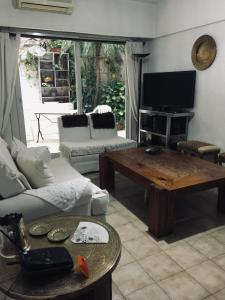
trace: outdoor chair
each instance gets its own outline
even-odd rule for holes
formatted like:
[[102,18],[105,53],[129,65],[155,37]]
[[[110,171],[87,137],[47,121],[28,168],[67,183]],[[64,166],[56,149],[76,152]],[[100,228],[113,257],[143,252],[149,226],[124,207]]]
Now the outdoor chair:
[[112,108],[108,105],[99,105],[97,106],[96,106],[94,110],[93,109],[92,113],[101,113],[112,112]]

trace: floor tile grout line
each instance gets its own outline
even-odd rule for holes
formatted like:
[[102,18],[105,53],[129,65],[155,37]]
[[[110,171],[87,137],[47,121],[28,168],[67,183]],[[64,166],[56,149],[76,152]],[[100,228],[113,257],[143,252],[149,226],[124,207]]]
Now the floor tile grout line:
[[[178,275],[180,273],[184,273],[189,276],[190,276],[192,280],[196,283],[208,293],[210,293],[205,297],[208,297],[211,292],[210,292],[203,286],[194,278],[188,273],[187,274],[186,270],[184,270],[180,272],[172,275],[171,276],[166,278],[159,281],[159,283],[172,277],[174,277]],[[163,287],[159,286],[163,289],[164,291]]]
[[220,257],[220,256],[224,256],[225,254],[224,252],[223,254],[221,254],[210,259],[210,260],[223,270],[225,273],[225,268],[221,267],[215,260],[214,262],[214,259]]
[[214,295],[220,292],[225,289],[225,287],[222,288],[214,293],[210,295],[214,296],[216,296]]
[[[207,292],[211,293],[211,291],[210,291],[200,283],[197,279],[193,277],[190,273],[186,272],[189,276],[190,276],[201,286],[206,290],[207,290]],[[224,285],[222,289],[221,290],[225,288],[225,283],[224,281]],[[207,262],[205,261],[200,264]],[[218,292],[219,290],[214,293],[214,294]],[[199,264],[197,265],[195,266],[197,266],[201,265]],[[208,261],[211,261],[209,258]],[[188,270],[191,268],[187,269]],[[225,272],[224,269],[223,271]]]
[[[212,259],[211,258],[206,256],[203,252],[200,252],[202,251],[194,247],[191,243],[192,242],[187,241],[188,244],[193,248],[199,252],[203,255],[207,257],[208,259]],[[225,248],[224,249],[224,253],[218,254],[218,256],[224,254],[225,254]],[[221,241],[220,243],[217,239],[217,243],[218,241],[221,245]],[[212,238],[216,239],[213,237],[212,237]],[[223,245],[224,247],[225,247],[225,245]],[[215,257],[217,257],[216,255]]]
[[[116,286],[120,293],[121,293],[122,297],[124,297],[124,296],[118,285],[116,284],[114,280],[112,280],[113,284]],[[113,298],[112,300],[114,300]],[[116,298],[115,300],[117,300]],[[119,300],[119,299],[118,298],[118,300]]]
[[134,293],[147,287],[152,285],[156,284],[156,282],[152,282],[152,283],[141,288],[138,288],[129,293],[130,294],[124,295],[122,293],[123,297],[127,298],[125,297],[127,297]]
[[187,243],[192,249],[196,251],[200,254],[202,255],[207,259],[209,259],[207,256],[198,249],[194,247],[190,242],[189,244],[187,240]]
[[[208,260],[210,261],[215,264],[217,265],[215,266],[218,266],[225,274],[225,269],[224,269],[214,261],[213,262],[213,258]],[[223,253],[222,255],[224,255]],[[218,257],[218,256],[217,255],[217,257]],[[214,258],[215,258],[215,257],[214,256]]]
[[157,286],[161,289],[162,289],[162,290],[167,296],[170,300],[174,300],[168,295],[167,291],[164,290],[158,283],[159,282],[156,282]]
[[[217,237],[213,236],[213,233],[216,233],[214,232],[210,233],[209,232],[209,236],[215,239],[224,246],[225,246],[225,243],[221,242]],[[224,229],[221,229],[217,231],[221,231]]]
[[143,269],[143,267],[137,262],[139,261],[135,260],[134,261],[127,264],[118,268],[121,269],[121,268],[130,264],[134,263],[134,262],[138,264],[138,265],[147,276],[154,282],[156,281]]
[[[185,271],[204,262],[210,259],[207,257],[199,251],[190,245],[188,244],[191,248],[200,254],[204,257],[204,261],[202,261],[193,265],[193,266],[186,268],[185,268],[178,263],[180,262],[176,262],[171,256],[166,253],[169,257],[173,260]],[[172,248],[165,250],[166,251],[170,250]]]
[[[163,251],[163,250],[159,253],[163,252],[166,255],[172,260],[180,266],[182,270],[160,280],[155,280],[154,277],[153,279],[149,273],[146,274],[153,280],[153,281],[156,285],[157,283],[172,277],[180,273],[184,272],[187,274],[197,283],[205,290],[210,293],[212,293],[206,289],[203,285],[190,274],[186,271],[196,266],[200,265],[205,262],[207,261],[211,261],[215,263],[212,259],[207,258],[203,253],[205,260],[190,267],[185,269],[185,268],[180,265],[172,258],[166,253],[164,252],[167,250]],[[126,249],[131,255],[134,259],[133,263],[134,262],[135,262],[144,270],[145,274],[146,272],[140,264],[139,261],[141,259],[138,259],[134,258],[132,254],[128,251],[126,247],[125,247]],[[203,254],[197,250],[190,245],[192,248],[201,254]],[[142,258],[143,259],[151,256],[155,254],[153,254]],[[218,266],[221,270],[225,272],[225,270]],[[224,287],[220,290],[224,289],[225,285]],[[163,291],[165,292],[164,288]],[[207,298],[209,296],[208,294]],[[130,263],[126,264],[127,265]],[[167,296],[169,297],[168,294]],[[161,286],[160,288],[162,288]]]

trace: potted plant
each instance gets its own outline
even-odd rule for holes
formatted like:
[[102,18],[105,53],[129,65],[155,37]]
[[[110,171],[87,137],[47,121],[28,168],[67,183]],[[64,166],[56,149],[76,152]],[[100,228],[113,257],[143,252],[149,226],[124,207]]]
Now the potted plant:
[[50,51],[55,53],[59,53],[61,52],[62,42],[61,40],[52,40],[50,45],[51,47]]
[[53,70],[61,70],[62,69],[58,64],[54,64],[53,66]]

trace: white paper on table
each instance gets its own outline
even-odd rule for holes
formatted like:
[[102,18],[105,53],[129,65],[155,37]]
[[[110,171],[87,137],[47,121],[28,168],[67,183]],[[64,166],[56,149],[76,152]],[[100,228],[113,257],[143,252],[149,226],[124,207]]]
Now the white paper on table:
[[109,235],[107,230],[102,226],[98,224],[90,222],[80,222],[71,240],[74,243],[107,243],[109,239]]

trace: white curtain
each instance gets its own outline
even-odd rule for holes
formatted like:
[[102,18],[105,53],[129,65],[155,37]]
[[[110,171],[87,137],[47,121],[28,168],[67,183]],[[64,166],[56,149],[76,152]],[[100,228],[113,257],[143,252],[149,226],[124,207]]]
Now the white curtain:
[[134,58],[133,54],[143,54],[143,42],[126,42],[125,49],[125,53],[126,75],[126,137],[132,139],[136,140],[137,139],[138,105],[138,88],[139,68],[139,59]]
[[12,107],[15,100],[15,94],[18,76],[19,76],[18,68],[18,64],[19,46],[20,39],[19,35],[12,36],[8,33],[0,33],[0,135],[4,136],[9,120]]

